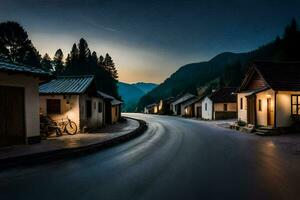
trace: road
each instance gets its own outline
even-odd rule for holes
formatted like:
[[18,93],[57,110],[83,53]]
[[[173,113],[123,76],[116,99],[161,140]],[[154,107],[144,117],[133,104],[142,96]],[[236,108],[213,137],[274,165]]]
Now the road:
[[137,114],[128,114],[129,116],[146,120],[149,126],[147,132],[135,139],[117,146],[98,152],[76,158],[57,161],[31,167],[12,169],[0,172],[0,200],[27,199],[33,200],[38,199],[95,199],[99,200],[114,199],[118,200],[125,199],[133,200],[138,199],[146,200],[173,199],[300,199],[300,155],[281,147],[270,138],[242,134],[220,127],[208,122],[202,122],[174,117]]

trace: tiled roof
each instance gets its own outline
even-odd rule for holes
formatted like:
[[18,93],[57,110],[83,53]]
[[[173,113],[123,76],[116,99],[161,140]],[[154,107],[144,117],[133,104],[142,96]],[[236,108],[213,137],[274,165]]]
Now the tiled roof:
[[210,95],[208,97],[215,103],[233,103],[237,101],[235,92],[237,88],[233,87],[224,87],[219,89]]
[[15,73],[30,74],[34,76],[45,77],[52,75],[50,73],[38,68],[29,66],[25,66],[25,65],[9,63],[2,60],[0,60],[0,71],[5,72],[11,73]]
[[300,90],[300,63],[292,62],[255,62],[254,67],[263,78],[270,87],[271,88],[275,90]]
[[51,80],[50,82],[40,85],[39,92],[40,90],[40,94],[80,94],[84,93],[89,86],[90,86],[94,79],[94,76],[90,75],[85,75],[81,76],[58,76],[57,79]]

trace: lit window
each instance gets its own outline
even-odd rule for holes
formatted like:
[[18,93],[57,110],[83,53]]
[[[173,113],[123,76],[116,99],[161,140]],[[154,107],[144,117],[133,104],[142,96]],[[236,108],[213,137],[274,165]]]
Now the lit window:
[[300,115],[300,95],[292,95],[292,99],[291,103],[292,109],[291,108],[292,115]]

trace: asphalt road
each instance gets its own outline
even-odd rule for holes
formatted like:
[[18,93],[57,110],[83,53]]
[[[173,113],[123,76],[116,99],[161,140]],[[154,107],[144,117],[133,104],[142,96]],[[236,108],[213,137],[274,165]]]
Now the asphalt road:
[[33,200],[38,199],[95,199],[99,200],[114,199],[118,200],[127,199],[131,200],[138,199],[146,200],[171,199],[271,199],[300,199],[300,154],[285,149],[273,142],[271,138],[266,138],[236,133],[230,130],[218,127],[210,123],[196,121],[173,117],[135,114],[129,116],[143,119],[148,122],[149,130],[141,136],[128,142],[93,154],[71,159],[56,161],[32,167],[12,169],[0,172],[0,200],[27,199]]

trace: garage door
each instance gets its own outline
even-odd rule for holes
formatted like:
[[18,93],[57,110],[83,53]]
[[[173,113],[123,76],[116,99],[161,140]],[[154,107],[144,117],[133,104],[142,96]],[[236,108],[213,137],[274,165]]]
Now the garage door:
[[18,144],[25,144],[25,125],[24,114],[24,88],[16,87],[12,87],[0,86],[0,146],[4,146]]

